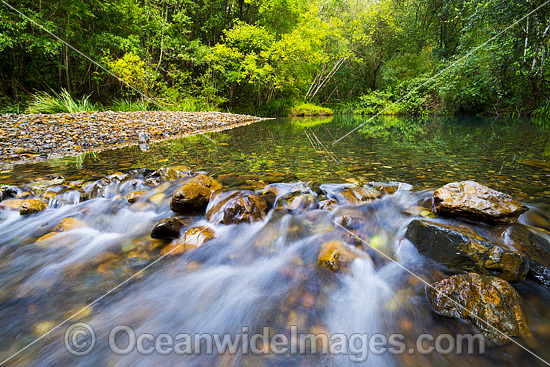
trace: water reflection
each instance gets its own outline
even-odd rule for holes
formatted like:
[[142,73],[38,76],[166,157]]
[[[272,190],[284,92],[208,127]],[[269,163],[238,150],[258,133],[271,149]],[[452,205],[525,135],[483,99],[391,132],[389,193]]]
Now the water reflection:
[[142,152],[137,146],[99,153],[97,159],[86,159],[81,163],[74,157],[18,166],[12,169],[5,169],[0,176],[0,182],[26,182],[40,175],[57,174],[76,179],[94,179],[113,172],[141,168],[155,169],[172,164],[185,165],[194,170],[203,170],[215,175],[237,175],[243,181],[255,181],[273,182],[273,175],[285,174],[290,180],[313,180],[321,182],[344,182],[352,180],[408,182],[418,189],[430,189],[452,181],[471,179],[515,195],[521,200],[531,202],[549,201],[550,196],[550,168],[523,164],[531,160],[550,162],[550,130],[548,124],[527,119],[446,118],[379,117],[369,122],[337,144],[331,145],[334,141],[366,121],[367,117],[335,116],[329,117],[273,120],[208,135],[219,144],[214,144],[202,136],[151,144],[149,152]]

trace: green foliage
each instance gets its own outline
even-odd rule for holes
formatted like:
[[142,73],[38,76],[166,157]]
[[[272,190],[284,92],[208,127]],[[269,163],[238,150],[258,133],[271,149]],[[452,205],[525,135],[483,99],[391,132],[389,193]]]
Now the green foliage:
[[[123,57],[116,59],[110,56],[104,56],[102,61],[120,80],[115,79],[115,82],[122,81],[121,87],[125,94],[134,96],[139,93],[134,89],[136,89],[147,95],[151,95],[163,85],[157,81],[157,76],[153,70],[138,56],[130,52],[126,52]],[[131,85],[133,88],[127,86]]]
[[360,102],[350,100],[348,101],[333,103],[328,104],[328,108],[329,107],[333,110],[334,114],[344,115],[353,114],[355,113],[353,112],[360,109]]
[[77,168],[81,169],[86,160],[97,161],[95,162],[100,161],[100,159],[98,153],[96,152],[90,151],[92,152],[84,152],[80,154],[75,157],[75,164]]
[[134,112],[143,111],[158,110],[158,106],[152,105],[146,101],[142,100],[132,100],[129,98],[117,98],[111,102],[108,107],[110,109],[117,112]]
[[295,106],[291,108],[291,114],[294,116],[323,116],[332,115],[333,111],[329,108],[318,106],[311,103],[302,103]]
[[550,100],[546,99],[533,111],[532,116],[536,119],[550,121]]
[[0,106],[0,114],[20,114],[24,112],[25,108],[23,104],[21,103],[17,103],[13,104],[10,104],[2,106]]
[[263,117],[274,117],[287,116],[289,115],[294,103],[292,99],[288,98],[278,98],[280,99],[275,99],[262,104],[256,111],[255,115]]
[[185,97],[179,101],[177,105],[169,105],[168,108],[170,109],[189,112],[210,111],[218,111],[217,105],[211,103],[206,99],[202,98],[190,97]]
[[360,100],[359,106],[353,111],[354,114],[369,115],[374,115],[380,113],[386,114],[388,115],[397,114],[398,110],[397,110],[396,106],[392,106],[392,102],[393,94],[389,91],[373,91],[373,92],[363,95],[359,98]]
[[[163,107],[174,109],[224,109],[272,116],[290,113],[294,100],[333,107],[334,112],[374,114],[399,101],[384,113],[424,115],[428,113],[451,114],[506,113],[519,114],[541,105],[544,96],[549,95],[550,49],[550,6],[543,7],[520,24],[500,34],[509,25],[542,4],[543,0],[524,1],[492,0],[477,2],[462,0],[390,0],[368,1],[344,0],[147,0],[99,0],[90,2],[9,0],[18,9],[119,76],[119,80],[4,6],[0,6],[0,95],[2,107],[26,104],[31,91],[53,90],[60,94],[38,94],[32,97],[30,109],[57,111],[89,108],[83,98],[81,106],[71,106],[71,100],[60,101],[65,90],[77,95],[93,96],[95,103],[115,100],[113,109],[128,110],[160,107],[150,103],[142,107],[130,102],[147,95]],[[440,75],[447,68],[496,35],[496,39]],[[18,111],[18,107],[3,107],[4,111]],[[404,100],[399,99],[422,86]],[[125,82],[138,89],[129,88]]]
[[30,103],[25,112],[38,114],[39,113],[50,114],[63,113],[89,112],[98,110],[99,106],[90,102],[88,95],[80,99],[74,99],[67,90],[62,89],[61,93],[55,93],[49,94],[45,92],[40,92],[34,95],[31,100]]

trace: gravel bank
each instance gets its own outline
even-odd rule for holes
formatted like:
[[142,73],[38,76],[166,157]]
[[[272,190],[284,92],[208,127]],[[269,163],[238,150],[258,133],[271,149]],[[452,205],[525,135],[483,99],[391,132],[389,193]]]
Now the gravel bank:
[[15,163],[19,161],[41,158],[52,158],[81,153],[85,151],[113,149],[124,146],[138,144],[138,137],[141,132],[147,133],[151,142],[209,132],[220,131],[257,122],[263,119],[253,116],[214,112],[173,112],[169,111],[135,112],[109,112],[88,112],[50,115],[40,114],[23,115],[7,114],[0,115],[0,164]]

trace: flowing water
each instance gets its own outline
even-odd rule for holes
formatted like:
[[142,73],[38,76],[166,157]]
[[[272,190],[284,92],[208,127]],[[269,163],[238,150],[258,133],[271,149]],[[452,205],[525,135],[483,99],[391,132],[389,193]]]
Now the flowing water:
[[[475,334],[476,330],[464,322],[435,315],[425,298],[425,284],[402,267],[432,283],[449,275],[422,257],[403,236],[407,223],[431,206],[431,190],[451,181],[471,179],[511,194],[529,205],[530,211],[519,221],[550,231],[550,171],[546,165],[550,156],[550,127],[528,120],[447,119],[415,120],[389,117],[367,125],[334,146],[332,142],[357,126],[362,119],[347,117],[317,119],[273,120],[210,135],[218,144],[196,137],[153,144],[146,153],[135,147],[6,168],[0,175],[0,183],[11,183],[23,187],[38,176],[61,175],[68,181],[85,180],[93,183],[85,186],[89,200],[82,201],[80,192],[70,189],[51,197],[48,210],[26,218],[13,211],[0,210],[0,361],[15,355],[4,365],[17,366],[369,366],[502,366],[545,365],[513,343],[499,347],[487,343],[485,353],[420,353],[415,343],[420,334]],[[187,219],[186,229],[202,224],[215,230],[215,239],[195,250],[163,258],[158,254],[167,241],[150,239],[149,233],[158,219],[170,217],[170,196],[186,178],[181,177],[156,187],[146,186],[143,168],[155,169],[176,164],[191,172],[205,171],[230,188],[258,189],[267,183],[281,182],[280,191],[303,190],[316,197],[312,183],[395,182],[396,193],[360,206],[342,206],[331,211],[317,210],[312,205],[288,210],[271,210],[263,222],[226,226],[209,224],[201,214]],[[550,340],[550,291],[537,283],[526,281],[517,286],[533,337],[519,342],[549,361],[550,351],[545,346]],[[347,242],[356,259],[344,270],[334,274],[317,265],[319,252],[324,243],[338,240]],[[258,333],[266,333],[269,341],[253,349],[208,353],[208,337],[195,344],[197,334],[246,339]],[[346,337],[348,353],[314,353],[308,345],[302,353],[293,333]],[[80,319],[95,332],[95,345],[85,356],[70,354],[65,341],[69,325]],[[113,351],[112,329],[131,327],[139,342],[145,339],[145,350]],[[399,354],[372,348],[372,335],[388,338],[399,333],[405,346]],[[357,240],[336,224],[351,216],[356,221],[350,226],[384,255]],[[290,352],[272,353],[276,333],[290,340]],[[134,342],[126,330],[113,339],[119,349]],[[125,200],[127,192],[143,189],[147,195],[132,205]],[[186,335],[192,336],[193,350],[171,348]],[[78,223],[64,231],[54,230],[68,216]],[[105,177],[118,171],[130,174],[127,179]],[[340,186],[326,185],[321,187],[328,193]],[[80,311],[84,310],[57,329],[50,330]],[[76,334],[75,344],[90,340]],[[368,342],[357,335],[369,335]]]

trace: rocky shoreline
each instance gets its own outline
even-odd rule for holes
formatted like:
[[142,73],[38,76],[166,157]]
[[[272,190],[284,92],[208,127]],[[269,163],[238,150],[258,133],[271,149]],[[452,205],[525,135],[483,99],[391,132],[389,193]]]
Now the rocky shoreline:
[[199,134],[220,131],[246,125],[263,120],[253,116],[214,112],[150,111],[146,112],[84,112],[68,114],[6,114],[0,115],[0,165],[14,164],[20,162],[74,155],[89,151],[98,151],[118,148],[140,143],[139,134],[146,134],[149,141],[153,142]]

